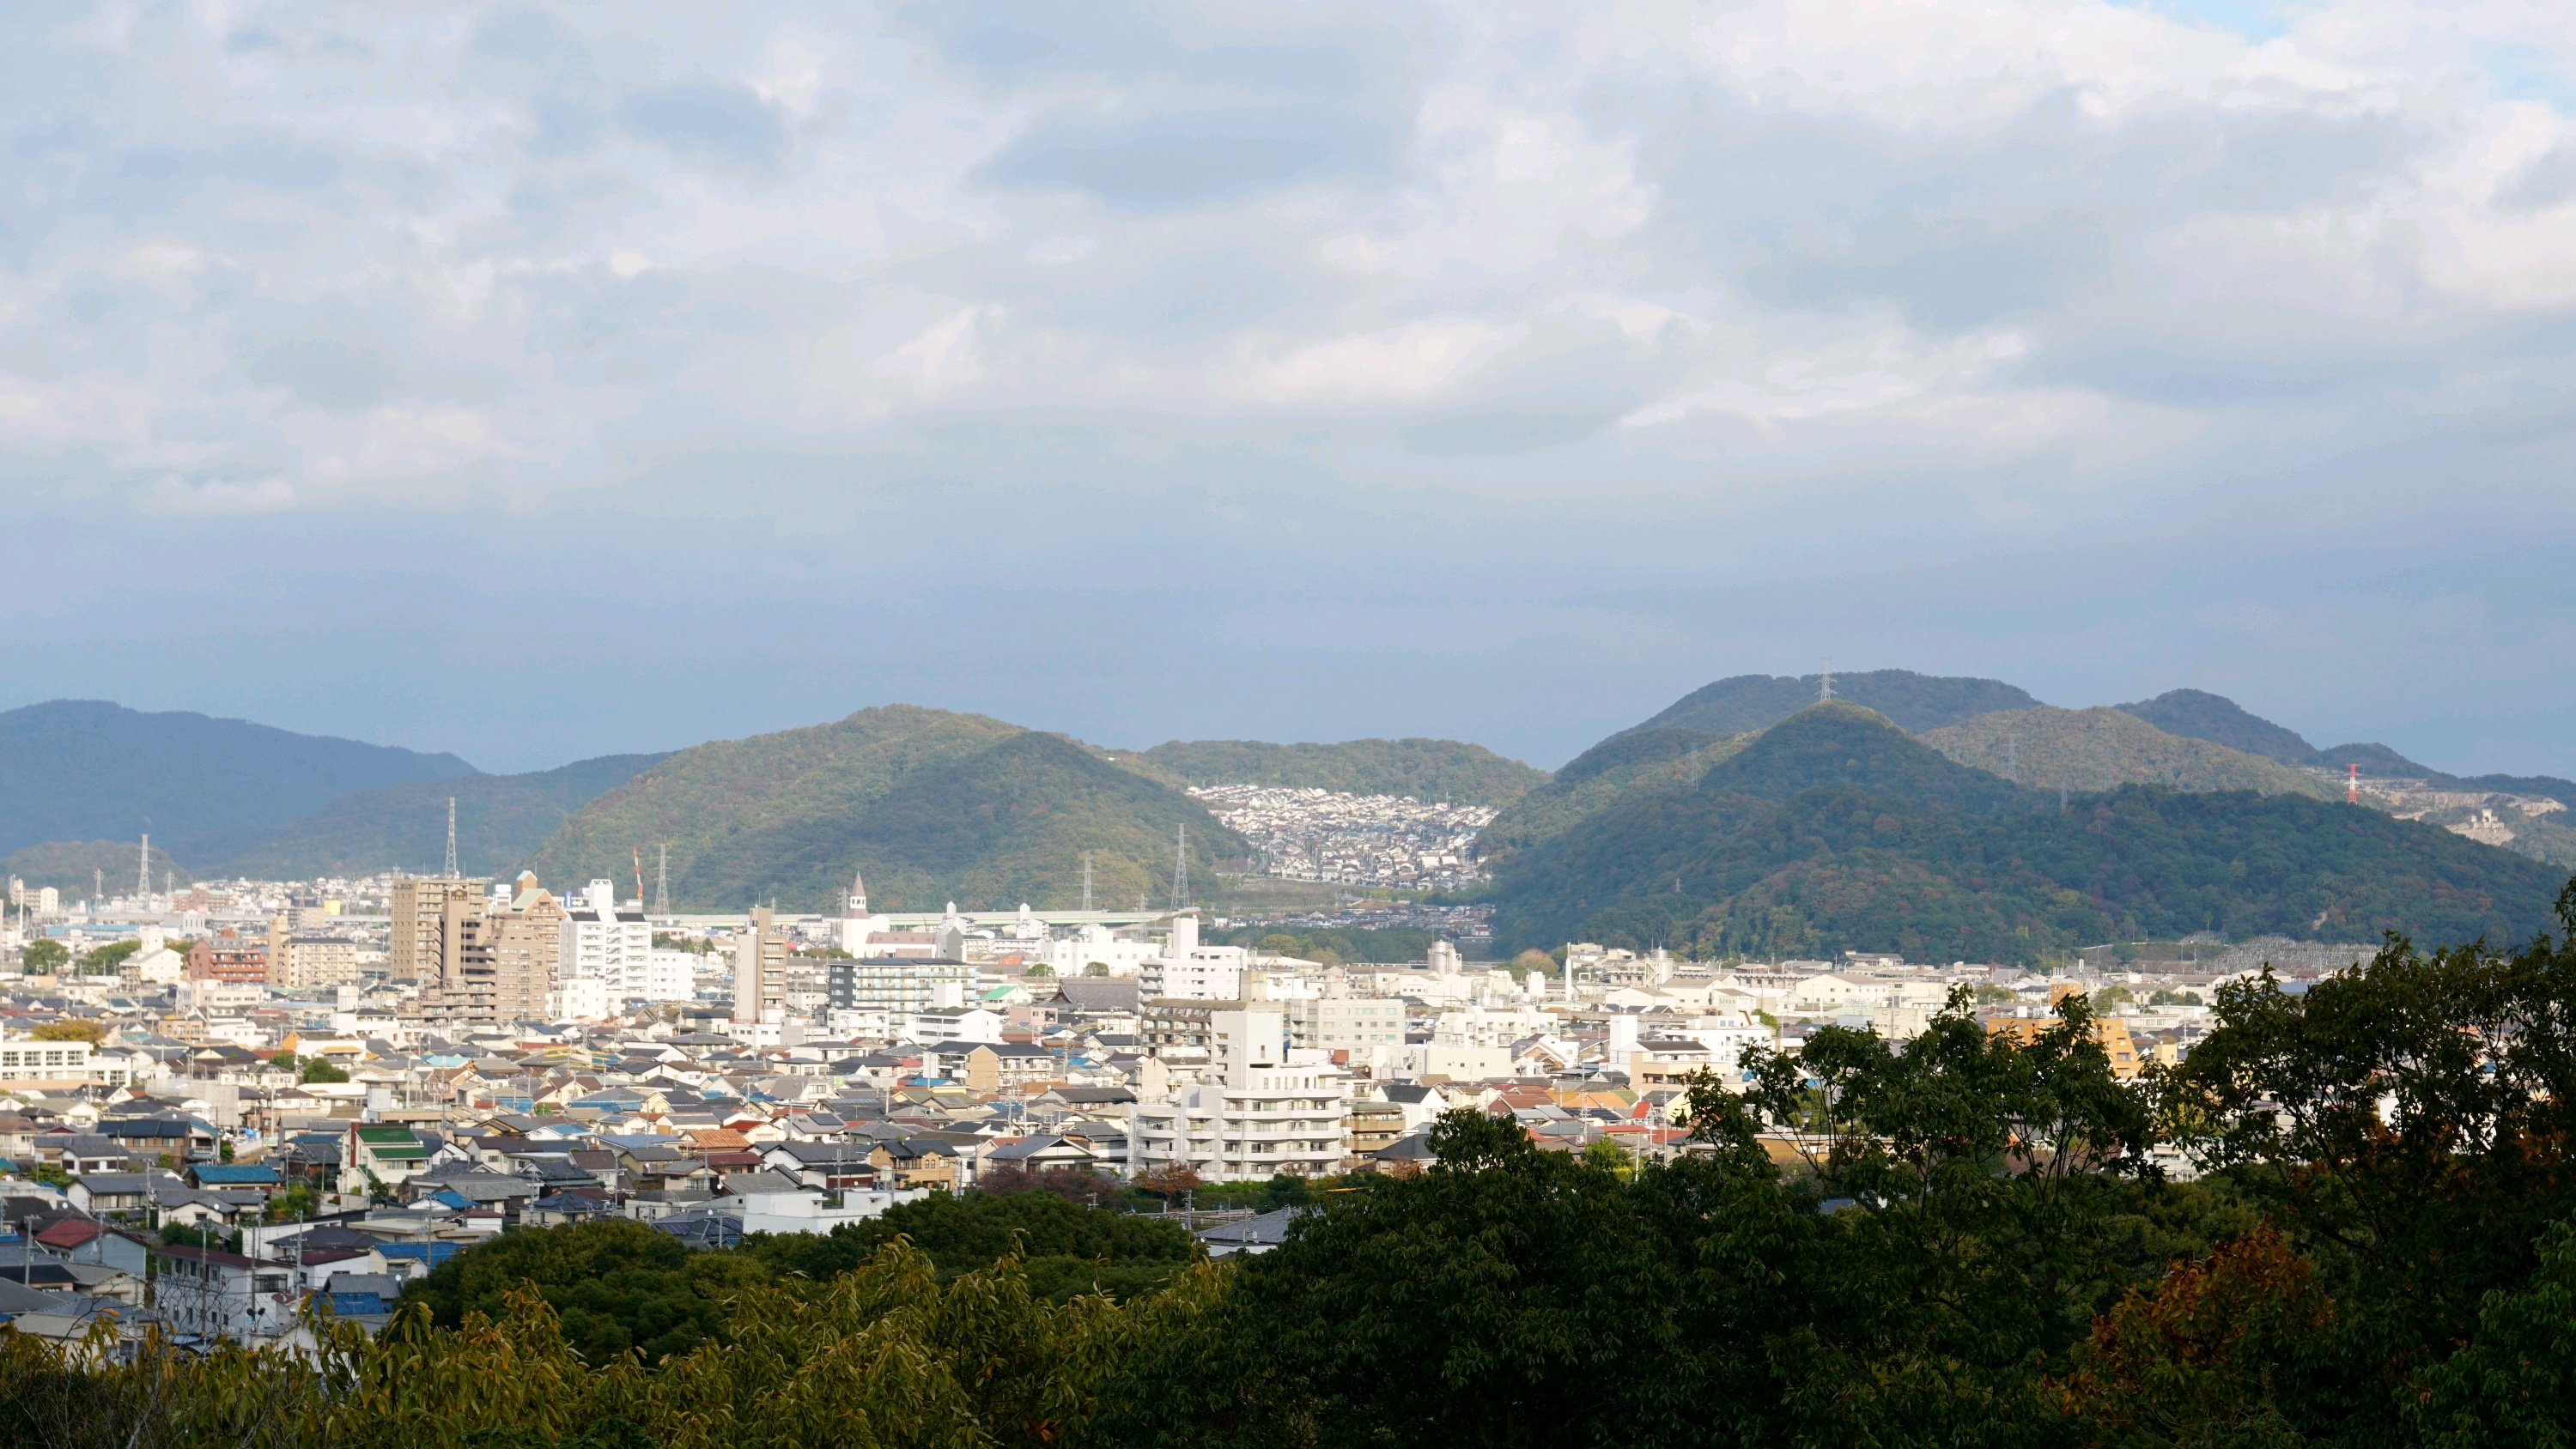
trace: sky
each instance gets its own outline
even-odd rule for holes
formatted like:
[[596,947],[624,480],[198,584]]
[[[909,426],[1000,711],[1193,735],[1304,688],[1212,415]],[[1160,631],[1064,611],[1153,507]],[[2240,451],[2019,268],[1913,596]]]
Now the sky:
[[1718,676],[1889,667],[2002,677],[2066,707],[2210,688],[2323,744],[2377,739],[2438,768],[2575,775],[2576,37],[2562,3],[2209,3],[1239,4],[647,5],[60,4],[0,10],[0,491],[10,543],[0,605],[0,706],[93,697],[458,753],[496,771],[813,723],[891,700],[980,711],[1118,746],[1181,738],[1465,737],[1548,767]]

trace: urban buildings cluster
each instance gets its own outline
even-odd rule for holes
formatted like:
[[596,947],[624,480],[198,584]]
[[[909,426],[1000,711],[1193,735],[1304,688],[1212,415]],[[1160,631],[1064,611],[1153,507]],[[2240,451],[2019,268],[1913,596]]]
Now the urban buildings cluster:
[[[1822,1025],[1865,1026],[1904,1039],[1962,992],[1993,1032],[2035,1033],[2067,991],[2093,997],[2101,1042],[2120,1076],[2190,1051],[2218,984],[2264,964],[2244,947],[2105,948],[2053,975],[1887,958],[1715,964],[1569,942],[1544,967],[1470,960],[1455,943],[1483,926],[1472,908],[1346,907],[1294,917],[1311,926],[1454,925],[1417,960],[1327,965],[1251,945],[1208,944],[1197,912],[877,914],[856,880],[842,915],[652,916],[601,880],[559,897],[527,876],[388,880],[372,894],[269,885],[11,923],[0,967],[0,1313],[28,1330],[78,1336],[103,1313],[205,1335],[292,1336],[300,1297],[323,1293],[344,1317],[378,1322],[403,1283],[462,1248],[522,1225],[630,1216],[703,1246],[752,1232],[827,1231],[914,1197],[1047,1168],[1187,1185],[1418,1169],[1432,1118],[1457,1107],[1514,1118],[1543,1146],[1660,1157],[1682,1150],[1684,1097],[1694,1081],[1738,1082],[1754,1047],[1792,1054]],[[2335,952],[2309,946],[2294,972],[2336,970]]]
[[1475,865],[1474,839],[1496,814],[1493,808],[1423,802],[1408,797],[1350,794],[1310,788],[1214,784],[1189,790],[1213,815],[1254,844],[1258,873],[1286,879],[1366,886],[1439,890],[1463,888],[1483,880]]

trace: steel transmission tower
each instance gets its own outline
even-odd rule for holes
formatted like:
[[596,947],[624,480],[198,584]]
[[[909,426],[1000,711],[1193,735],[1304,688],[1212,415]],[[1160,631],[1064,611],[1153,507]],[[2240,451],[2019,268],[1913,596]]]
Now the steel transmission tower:
[[137,894],[138,900],[151,895],[149,833],[145,832],[141,837],[140,857]]
[[668,849],[667,842],[660,845],[653,909],[654,914],[667,915],[669,911],[668,883],[667,875]]
[[1094,852],[1087,851],[1082,854],[1083,870],[1083,882],[1081,904],[1082,911],[1088,913],[1094,910],[1093,870]]
[[1177,827],[1175,868],[1172,889],[1172,904],[1175,911],[1182,909],[1187,903],[1189,889],[1186,859],[1186,824]]
[[459,874],[456,844],[456,797],[449,797],[445,852],[443,874],[446,879],[457,879]]

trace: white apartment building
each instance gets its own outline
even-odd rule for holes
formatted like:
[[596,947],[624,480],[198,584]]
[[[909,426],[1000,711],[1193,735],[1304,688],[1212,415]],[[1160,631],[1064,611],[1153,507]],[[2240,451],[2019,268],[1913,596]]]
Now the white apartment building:
[[[618,910],[613,882],[594,878],[571,903],[559,942],[558,986],[588,1006],[594,999],[605,1000],[607,1007],[587,1016],[568,1010],[558,1013],[558,1019],[596,1020],[629,999],[665,1000],[688,999],[687,991],[677,997],[652,995],[654,968],[650,926],[641,910]],[[572,986],[574,982],[597,982],[597,988]]]
[[1365,1051],[1380,1046],[1396,1047],[1403,1045],[1407,1005],[1404,1000],[1336,995],[1330,985],[1321,998],[1282,1001],[1290,1049]]
[[1203,947],[1198,944],[1196,916],[1185,912],[1175,918],[1169,939],[1160,955],[1144,960],[1139,971],[1139,995],[1144,999],[1241,1000],[1247,951],[1238,947]]
[[1048,940],[1036,948],[1037,958],[1047,964],[1058,978],[1084,976],[1094,962],[1107,967],[1107,974],[1114,978],[1140,977],[1146,964],[1163,955],[1162,945],[1142,939],[1121,939],[1107,926],[1093,924],[1080,927],[1069,937]]
[[1334,1172],[1347,1153],[1346,1109],[1339,1076],[1322,1068],[1288,1066],[1284,1013],[1276,1008],[1217,1011],[1211,1016],[1211,1036],[1222,1046],[1224,1065],[1221,1075],[1185,1089],[1168,1101],[1131,1104],[1128,1115],[1131,1171],[1141,1172],[1166,1162],[1186,1162],[1206,1181],[1264,1180],[1281,1173],[1308,1177]]
[[962,960],[914,956],[882,956],[830,962],[826,974],[826,1004],[831,1011],[880,1013],[895,1021],[923,1012],[962,1008],[974,983],[974,968]]

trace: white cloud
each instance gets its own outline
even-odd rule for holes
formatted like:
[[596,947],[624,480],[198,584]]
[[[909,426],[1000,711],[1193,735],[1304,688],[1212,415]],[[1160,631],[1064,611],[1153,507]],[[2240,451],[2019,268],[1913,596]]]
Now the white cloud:
[[[80,457],[105,498],[169,501],[169,478],[284,480],[262,507],[525,505],[622,476],[673,438],[866,454],[920,418],[1119,408],[1130,438],[1261,437],[1282,415],[1312,422],[1299,447],[1346,447],[1340,427],[1411,427],[1381,489],[1451,487],[1450,457],[1556,456],[1597,491],[1695,473],[1709,444],[1692,421],[1753,424],[1783,469],[1765,488],[1884,486],[1857,433],[1932,451],[1939,474],[2111,428],[2124,490],[2188,492],[2212,456],[2374,446],[2576,372],[2556,316],[2576,301],[2576,133],[2564,86],[2575,51],[2558,6],[2320,0],[2267,40],[2103,0],[1971,0],[1940,7],[1754,0],[1720,9],[1641,3],[1548,13],[1469,6],[1104,11],[1069,30],[1040,15],[779,5],[726,28],[665,8],[614,4],[519,12],[99,7],[0,35],[55,62],[1,107],[15,196],[0,294],[0,461],[31,477]],[[2072,499],[2104,485],[2072,463],[2058,486]]]
[[1443,396],[1530,332],[1526,323],[1499,324],[1471,319],[1441,319],[1414,323],[1374,333],[1347,335],[1303,346],[1260,368],[1251,389],[1253,396],[1268,400],[1371,404],[1423,401]]

